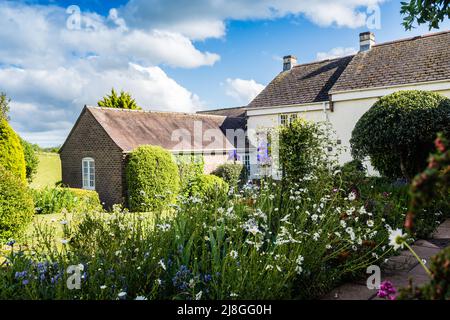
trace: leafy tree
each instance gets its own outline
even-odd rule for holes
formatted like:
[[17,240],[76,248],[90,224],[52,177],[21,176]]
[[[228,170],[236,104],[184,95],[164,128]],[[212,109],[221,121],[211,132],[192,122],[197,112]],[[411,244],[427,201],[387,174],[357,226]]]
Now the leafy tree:
[[430,30],[433,28],[438,29],[440,24],[445,18],[450,19],[450,0],[410,0],[410,2],[401,2],[401,14],[405,16],[402,23],[406,30],[411,30],[415,21],[419,25],[427,22]]
[[142,108],[137,105],[135,101],[128,92],[121,91],[119,96],[116,92],[113,88],[110,95],[105,96],[102,100],[98,101],[98,107],[113,108],[127,109],[136,110],[141,110]]
[[352,132],[351,142],[352,154],[355,159],[362,159],[368,156],[373,166],[383,175],[392,178],[398,178],[403,177],[409,180],[426,167],[427,157],[433,149],[433,142],[438,131],[448,135],[450,131],[450,99],[437,93],[415,90],[401,91],[382,97],[360,118]]
[[7,97],[5,93],[0,93],[0,120],[3,119],[9,120],[8,114],[9,112],[9,105],[10,99],[8,98]]
[[37,168],[39,163],[39,159],[37,155],[38,146],[32,144],[28,142],[21,138],[20,137],[22,147],[24,151],[25,160],[26,168],[26,177],[29,183],[30,182],[34,179],[33,178],[37,172]]

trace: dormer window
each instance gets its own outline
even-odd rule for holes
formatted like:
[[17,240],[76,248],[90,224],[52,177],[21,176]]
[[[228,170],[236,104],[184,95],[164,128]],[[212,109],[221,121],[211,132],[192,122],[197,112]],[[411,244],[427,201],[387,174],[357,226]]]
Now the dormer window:
[[82,161],[82,188],[84,189],[91,190],[95,190],[95,162],[93,158],[83,158]]

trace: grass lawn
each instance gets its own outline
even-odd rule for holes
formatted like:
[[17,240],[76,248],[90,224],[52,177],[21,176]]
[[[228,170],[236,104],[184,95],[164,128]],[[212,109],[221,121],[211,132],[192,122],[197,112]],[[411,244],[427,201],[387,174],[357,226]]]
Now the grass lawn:
[[61,181],[61,164],[59,154],[55,153],[38,153],[39,163],[37,173],[35,177],[30,185],[33,188],[39,188],[49,186],[53,186],[59,181]]

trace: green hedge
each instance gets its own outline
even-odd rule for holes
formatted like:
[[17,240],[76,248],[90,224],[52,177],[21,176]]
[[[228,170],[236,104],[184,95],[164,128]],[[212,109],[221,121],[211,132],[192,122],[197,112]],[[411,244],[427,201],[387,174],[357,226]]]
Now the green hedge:
[[15,238],[21,235],[21,234],[33,218],[34,210],[33,201],[25,182],[1,166],[0,167],[0,243],[3,243],[10,238]]
[[128,204],[131,211],[139,212],[159,210],[163,209],[169,204],[175,201],[180,188],[180,180],[177,166],[171,153],[168,151],[158,146],[145,145],[139,147],[130,153],[126,167],[126,176],[128,191]]
[[227,195],[229,188],[228,183],[221,178],[214,175],[202,175],[198,177],[196,183],[196,187],[197,185],[196,192],[192,195],[200,198],[204,200],[209,200],[225,196]]
[[231,186],[234,187],[245,184],[247,178],[247,174],[246,169],[244,165],[240,163],[225,163],[219,166],[211,173],[214,175],[221,178]]
[[204,169],[204,160],[202,155],[180,155],[176,157],[176,161],[178,168],[180,179],[180,194],[187,197],[195,193],[197,188],[196,181],[203,173]]
[[373,166],[382,174],[391,178],[398,178],[403,177],[410,179],[426,167],[426,161],[433,148],[433,142],[438,132],[450,135],[450,99],[437,93],[422,91],[400,91],[381,98],[360,118],[354,128],[350,142],[354,158],[362,159],[368,156]]
[[55,187],[56,188],[47,187],[42,189],[37,189],[32,191],[36,213],[41,214],[59,213],[64,209],[70,212],[85,212],[101,210],[101,205],[98,194],[97,192],[89,190],[69,188]]
[[20,138],[21,143],[24,153],[24,157],[26,168],[26,177],[27,181],[31,183],[37,172],[38,164],[39,164],[39,160],[36,149],[38,149],[30,143]]
[[14,131],[5,119],[0,119],[0,165],[24,181],[26,180],[26,168],[25,163],[24,152],[18,135]]

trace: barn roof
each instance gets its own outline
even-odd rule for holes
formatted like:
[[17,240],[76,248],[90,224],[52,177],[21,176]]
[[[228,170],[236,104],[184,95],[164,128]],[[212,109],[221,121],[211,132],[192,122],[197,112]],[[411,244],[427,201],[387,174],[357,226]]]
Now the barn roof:
[[129,110],[110,108],[105,108],[86,106],[85,111],[90,113],[102,127],[120,149],[125,152],[129,152],[141,145],[147,144],[160,146],[166,149],[174,151],[189,151],[232,150],[236,147],[226,138],[226,129],[244,129],[245,125],[245,118],[218,116],[217,115],[152,111]]

